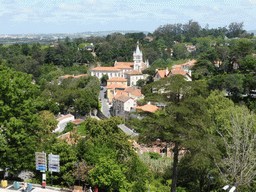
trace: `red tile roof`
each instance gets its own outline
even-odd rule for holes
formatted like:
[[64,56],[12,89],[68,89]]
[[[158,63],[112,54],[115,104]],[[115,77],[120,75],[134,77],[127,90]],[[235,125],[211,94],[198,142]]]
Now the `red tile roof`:
[[166,70],[158,70],[155,75],[158,73],[161,79],[162,78],[166,77]]
[[128,101],[128,100],[133,98],[130,97],[125,95],[121,95],[118,97],[114,99],[117,100],[124,102]]
[[145,104],[147,105],[137,107],[133,107],[134,109],[139,110],[140,110],[153,113],[154,112],[160,109],[157,107],[157,106],[149,104]]
[[126,79],[122,77],[113,77],[108,80],[106,81],[109,82],[127,82],[127,79]]
[[109,85],[105,88],[109,89],[122,88],[126,88],[124,85],[120,84],[118,84],[114,83]]
[[139,89],[137,89],[133,87],[127,87],[124,91],[131,94],[139,97],[142,96],[141,90]]
[[81,123],[85,121],[81,119],[76,119],[70,122],[76,125],[80,124]]
[[117,62],[115,63],[116,67],[118,65],[128,65],[133,66],[134,64],[134,62]]
[[74,117],[73,115],[69,114],[67,115],[66,115],[62,117],[57,119],[57,121],[61,121],[67,118]]
[[96,67],[91,70],[93,71],[119,71],[121,70],[115,67]]
[[180,68],[176,69],[172,69],[170,72],[171,74],[176,75],[178,74],[185,75],[187,74],[184,69],[178,69]]
[[115,99],[120,96],[123,95],[128,96],[128,92],[126,92],[122,90],[117,90],[115,96],[113,98]]
[[120,69],[133,69],[133,66],[125,65],[116,65],[115,68]]

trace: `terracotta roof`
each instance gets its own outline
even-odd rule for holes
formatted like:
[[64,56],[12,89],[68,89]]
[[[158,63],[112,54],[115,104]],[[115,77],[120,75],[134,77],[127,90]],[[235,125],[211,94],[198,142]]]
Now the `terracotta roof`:
[[124,90],[117,90],[116,93],[113,98],[115,99],[120,96],[123,95],[128,96],[128,92],[122,91]]
[[124,91],[131,94],[139,97],[142,96],[141,90],[139,89],[137,89],[133,87],[127,87]]
[[109,89],[122,88],[126,88],[124,85],[120,84],[118,84],[114,83],[109,85],[105,88]]
[[85,121],[81,119],[76,119],[70,122],[76,125],[80,124],[81,123]]
[[172,69],[170,72],[171,74],[176,75],[178,74],[185,75],[187,74],[184,69]]
[[73,75],[64,75],[66,76],[61,76],[61,78],[66,78],[73,77]]
[[74,117],[73,115],[69,114],[67,115],[66,115],[62,117],[57,119],[57,121],[61,121],[67,118]]
[[123,95],[121,95],[118,97],[114,99],[117,100],[124,102],[128,101],[129,99],[133,99],[131,97]]
[[88,75],[86,74],[79,74],[81,75],[73,76],[73,78],[78,78],[83,77]]
[[188,65],[192,66],[196,64],[195,63],[198,61],[196,60],[193,60],[189,61],[181,65]]
[[121,70],[115,67],[96,67],[91,70],[93,71],[119,71]]
[[142,73],[138,71],[134,70],[127,72],[124,73],[131,75],[142,75]]
[[151,112],[152,113],[158,110],[159,108],[157,106],[149,104],[145,104],[147,105],[136,107],[132,107],[137,110],[137,109],[142,110],[147,112]]
[[145,39],[154,40],[152,39],[154,38],[147,36],[143,39]]
[[127,79],[126,79],[122,77],[113,77],[108,80],[106,81],[109,82],[127,82]]
[[166,77],[166,70],[158,70],[155,75],[158,73],[161,79],[162,78]]
[[133,67],[134,66],[126,65],[116,65],[115,68],[120,69],[132,69]]
[[115,65],[128,65],[133,66],[134,64],[134,62],[116,62]]

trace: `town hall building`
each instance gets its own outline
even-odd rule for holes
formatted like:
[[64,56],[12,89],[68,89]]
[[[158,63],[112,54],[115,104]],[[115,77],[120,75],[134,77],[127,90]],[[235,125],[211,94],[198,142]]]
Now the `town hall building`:
[[143,62],[143,56],[142,52],[139,47],[139,46],[138,42],[137,45],[136,49],[133,54],[133,62],[119,62],[115,61],[114,66],[115,67],[96,67],[91,70],[91,75],[94,76],[98,77],[100,80],[103,76],[104,75],[108,75],[109,79],[115,77],[120,77],[124,78],[128,80],[127,82],[128,86],[134,86],[139,79],[146,79],[147,75],[142,73],[143,70],[150,67],[149,64],[148,60],[145,62]]

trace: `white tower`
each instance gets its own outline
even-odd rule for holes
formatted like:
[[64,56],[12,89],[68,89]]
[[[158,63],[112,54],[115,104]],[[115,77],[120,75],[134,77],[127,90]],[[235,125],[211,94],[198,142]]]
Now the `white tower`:
[[137,46],[136,50],[133,54],[134,68],[134,70],[142,72],[141,71],[141,65],[143,61],[143,58],[142,51],[140,51],[139,46],[139,42],[137,42]]

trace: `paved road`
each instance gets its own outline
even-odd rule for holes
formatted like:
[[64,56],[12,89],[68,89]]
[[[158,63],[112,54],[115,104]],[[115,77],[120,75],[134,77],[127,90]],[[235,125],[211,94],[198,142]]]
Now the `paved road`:
[[104,115],[108,118],[112,117],[110,116],[109,107],[109,106],[106,98],[104,98],[104,92],[107,91],[106,87],[104,85],[103,90],[100,90],[100,97],[102,105],[102,109],[101,110]]
[[[107,103],[107,99],[104,98],[104,92],[107,90],[106,87],[103,87],[103,90],[100,91],[100,96],[102,105],[102,109],[101,110],[104,115],[109,118],[111,117],[110,115],[108,101]],[[121,124],[117,126],[119,127],[119,128],[128,135],[131,135],[133,137],[140,135],[137,133],[135,133],[129,128],[123,124]]]
[[123,124],[121,124],[117,126],[119,127],[119,128],[128,135],[131,135],[133,137],[140,135],[137,133],[135,133],[129,128]]

